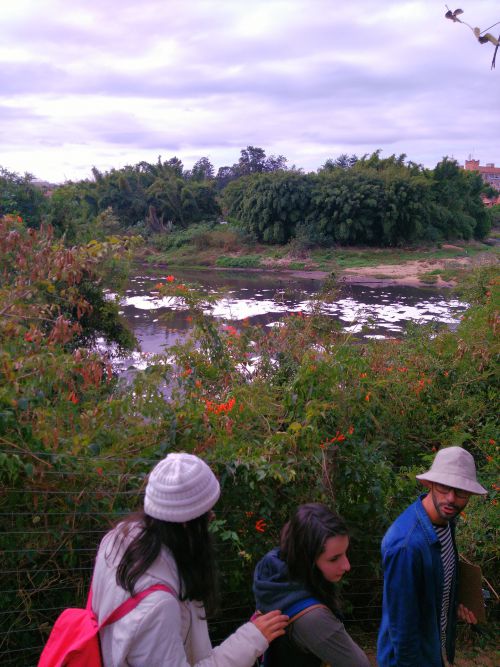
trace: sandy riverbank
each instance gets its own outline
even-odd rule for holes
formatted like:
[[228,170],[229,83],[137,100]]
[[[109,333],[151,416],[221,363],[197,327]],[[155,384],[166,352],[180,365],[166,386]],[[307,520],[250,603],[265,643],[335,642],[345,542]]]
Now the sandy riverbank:
[[[419,286],[430,283],[421,279],[423,275],[433,271],[442,270],[464,268],[473,264],[472,258],[459,258],[461,259],[427,260],[420,260],[404,262],[399,264],[383,264],[367,267],[345,269],[338,277],[346,283],[355,284],[398,285]],[[289,271],[295,276],[303,278],[310,278],[320,280],[325,279],[330,273],[323,271],[296,271]],[[440,275],[436,275],[436,280],[431,284],[441,287],[451,287],[456,283],[452,280],[444,281]]]

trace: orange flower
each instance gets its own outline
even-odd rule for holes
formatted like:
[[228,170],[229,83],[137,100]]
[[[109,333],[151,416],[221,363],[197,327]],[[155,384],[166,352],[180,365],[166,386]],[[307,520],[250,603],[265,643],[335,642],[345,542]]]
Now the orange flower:
[[186,318],[186,322],[191,323],[193,321],[193,317],[188,315]]
[[186,367],[182,375],[184,376],[182,377],[187,377],[192,374],[193,371],[192,370],[190,367]]
[[73,391],[69,393],[68,397],[68,401],[73,402],[71,403],[76,404],[80,401],[79,400],[75,392]]
[[225,403],[217,404],[214,402],[207,399],[204,399],[207,412],[211,412],[215,414],[227,413],[231,412],[235,404],[235,399],[231,398]]
[[195,386],[198,388],[201,388],[202,384],[201,380],[197,379],[195,382]]
[[172,275],[170,275],[165,278],[167,282],[173,282],[175,279],[176,278]]
[[366,378],[367,377],[367,373],[361,373],[359,377],[362,379]]
[[99,476],[103,476],[103,471],[102,467],[100,467],[96,469],[96,471]]
[[486,456],[487,463],[488,462],[492,462],[493,460],[493,456],[490,455]]
[[370,401],[371,396],[371,392],[368,392],[365,397],[365,401],[368,402]]
[[264,519],[260,519],[255,522],[255,530],[259,532],[264,533],[267,525]]
[[230,336],[238,337],[239,335],[239,333],[235,327],[230,325],[226,325],[225,324],[224,329]]
[[493,439],[489,439],[488,443],[491,445],[495,445],[496,443],[497,442]]
[[354,431],[354,428],[351,424],[351,426],[349,426],[348,431],[349,436],[350,434],[351,436]]
[[449,372],[448,371],[444,371],[444,373],[443,373],[445,377],[448,377],[449,376]]
[[162,283],[158,283],[155,285],[155,289],[160,289],[164,286],[163,285]]

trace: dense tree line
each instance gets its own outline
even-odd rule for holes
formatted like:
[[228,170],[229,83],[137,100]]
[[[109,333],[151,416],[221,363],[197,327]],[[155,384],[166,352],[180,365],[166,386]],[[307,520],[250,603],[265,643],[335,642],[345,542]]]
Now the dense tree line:
[[435,241],[454,238],[483,238],[490,229],[489,217],[480,197],[484,185],[479,174],[463,171],[454,160],[444,159],[432,171],[410,162],[405,162],[406,155],[381,159],[377,152],[359,159],[342,155],[336,162],[329,161],[315,174],[303,174],[293,170],[270,174],[255,174],[230,183],[224,191],[223,200],[228,217],[236,221],[248,232],[264,243],[284,243],[294,238],[311,245],[359,244],[392,246],[424,240]]
[[378,151],[369,156],[341,155],[337,158],[327,160],[318,172],[306,173],[294,167],[288,168],[285,156],[267,156],[262,148],[249,146],[242,150],[238,163],[220,168],[217,173],[208,157],[202,157],[187,171],[177,157],[151,164],[144,162],[103,173],[93,167],[92,178],[55,187],[50,196],[44,196],[29,174],[22,177],[0,168],[0,214],[18,214],[35,228],[44,220],[70,243],[121,233],[162,235],[201,222],[215,222],[224,216],[239,226],[243,232],[259,242],[282,244],[294,239],[302,245],[379,245],[394,246],[406,243],[461,238],[483,238],[490,230],[490,217],[479,198],[484,186],[479,174],[462,170],[456,161],[444,158],[432,171],[405,159],[405,154],[382,159]]

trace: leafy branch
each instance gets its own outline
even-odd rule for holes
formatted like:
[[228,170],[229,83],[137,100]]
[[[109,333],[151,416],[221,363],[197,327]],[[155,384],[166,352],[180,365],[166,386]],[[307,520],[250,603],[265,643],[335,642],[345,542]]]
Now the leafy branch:
[[491,65],[491,69],[495,68],[496,55],[500,44],[500,36],[497,38],[488,31],[500,24],[500,21],[490,26],[486,29],[482,30],[478,27],[473,27],[465,21],[458,17],[463,14],[463,10],[459,8],[452,11],[445,4],[447,11],[445,14],[445,18],[466,25],[473,33],[480,44],[491,43],[495,46],[495,49]]

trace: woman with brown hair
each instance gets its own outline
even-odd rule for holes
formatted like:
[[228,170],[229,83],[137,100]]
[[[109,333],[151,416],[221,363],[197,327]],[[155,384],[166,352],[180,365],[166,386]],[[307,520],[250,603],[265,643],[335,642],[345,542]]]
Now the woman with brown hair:
[[349,538],[347,528],[342,519],[322,504],[311,503],[300,506],[290,520],[284,527],[281,534],[280,547],[272,550],[257,565],[254,576],[254,592],[257,609],[262,613],[278,607],[291,618],[286,634],[276,640],[266,652],[265,667],[318,667],[324,662],[336,667],[371,667],[366,655],[347,633],[341,619],[336,585],[350,569],[347,553]]

